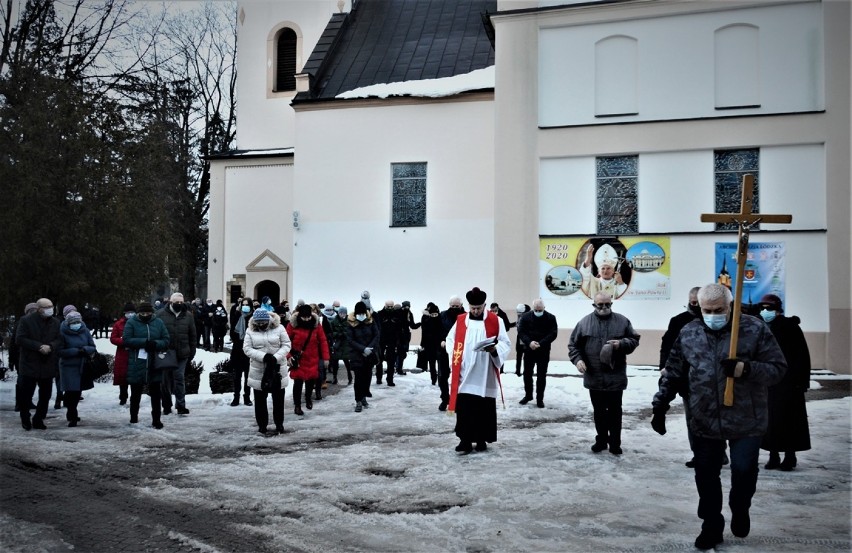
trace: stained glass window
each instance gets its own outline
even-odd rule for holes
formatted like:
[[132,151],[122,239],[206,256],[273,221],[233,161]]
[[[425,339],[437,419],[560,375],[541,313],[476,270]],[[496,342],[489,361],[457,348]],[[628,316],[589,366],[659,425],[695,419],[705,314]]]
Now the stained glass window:
[[[742,149],[738,150],[719,150],[714,153],[715,213],[737,213],[741,210],[742,188],[743,175],[751,173],[754,177],[753,202],[752,213],[759,213],[759,149]],[[737,223],[716,223],[716,230],[737,230]],[[751,228],[758,229],[759,223]]]
[[601,235],[618,235],[638,233],[638,156],[620,156],[618,157],[600,157],[596,159],[597,195],[597,232]]
[[392,163],[392,204],[391,227],[407,227],[426,226],[426,205],[427,163]]

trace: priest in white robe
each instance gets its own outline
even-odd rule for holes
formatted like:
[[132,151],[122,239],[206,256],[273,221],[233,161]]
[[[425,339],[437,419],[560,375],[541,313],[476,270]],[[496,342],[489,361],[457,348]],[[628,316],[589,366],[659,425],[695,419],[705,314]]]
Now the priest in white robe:
[[447,335],[446,346],[452,368],[449,411],[457,414],[455,432],[461,441],[455,450],[466,455],[474,450],[474,442],[476,451],[485,451],[488,443],[496,442],[496,399],[502,396],[500,370],[511,349],[511,344],[503,322],[498,316],[486,309],[486,293],[478,288],[474,288],[465,295],[469,305],[469,311],[459,316]]

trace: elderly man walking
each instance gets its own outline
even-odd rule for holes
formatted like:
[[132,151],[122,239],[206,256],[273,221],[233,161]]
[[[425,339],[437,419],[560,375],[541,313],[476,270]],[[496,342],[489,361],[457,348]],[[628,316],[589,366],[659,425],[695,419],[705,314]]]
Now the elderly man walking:
[[532,310],[518,319],[518,338],[524,349],[524,371],[523,375],[525,394],[519,403],[523,406],[533,399],[533,377],[534,367],[537,367],[536,374],[536,403],[538,408],[544,408],[544,394],[551,347],[552,342],[556,339],[558,331],[557,322],[554,315],[546,311],[543,300],[537,298],[533,303]]
[[[730,449],[731,484],[729,502],[731,513],[731,533],[743,539],[750,531],[749,509],[756,489],[760,443],[768,425],[768,388],[781,380],[787,368],[785,358],[770,329],[759,319],[741,314],[734,360],[729,358],[732,326],[731,313],[732,294],[727,287],[713,283],[701,288],[697,295],[703,318],[688,323],[681,331],[668,356],[657,393],[654,397],[652,427],[661,435],[666,433],[665,414],[679,389],[687,387],[691,415],[689,421],[695,465],[695,481],[699,497],[698,516],[703,520],[701,532],[695,541],[695,547],[704,550],[710,549],[723,542],[724,518],[722,511],[723,494],[720,476],[726,444]],[[734,404],[729,407],[722,404],[728,377],[734,378]]]
[[[36,429],[47,429],[44,423],[52,393],[53,379],[58,373],[58,351],[62,344],[59,320],[54,317],[54,307],[52,301],[46,298],[42,298],[37,301],[37,310],[23,317],[19,322],[16,333],[16,341],[20,349],[19,371],[18,384],[16,390],[18,394],[17,403],[19,407],[22,426],[25,430]],[[30,408],[32,397],[37,386],[39,391],[35,415],[30,419]]]
[[612,298],[608,293],[600,292],[594,296],[594,311],[578,322],[569,340],[569,355],[579,372],[584,375],[584,387],[588,389],[593,408],[596,433],[595,443],[591,446],[592,452],[599,453],[608,447],[612,454],[621,455],[622,397],[628,382],[626,372],[626,356],[635,350],[638,345],[640,337],[634,330],[630,321],[625,316],[612,312]]
[[185,403],[185,371],[188,364],[194,357],[196,352],[197,339],[194,318],[191,312],[187,311],[182,293],[176,292],[171,295],[169,305],[157,312],[157,317],[161,319],[166,326],[170,340],[169,350],[176,350],[177,367],[164,371],[162,385],[163,415],[171,414],[174,394],[174,404],[178,414],[187,415],[189,411]]

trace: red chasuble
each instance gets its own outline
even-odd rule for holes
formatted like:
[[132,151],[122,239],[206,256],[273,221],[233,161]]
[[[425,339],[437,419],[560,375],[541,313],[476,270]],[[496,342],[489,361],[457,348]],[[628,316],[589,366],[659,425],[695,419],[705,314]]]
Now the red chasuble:
[[[451,362],[451,371],[452,371],[450,396],[448,408],[448,412],[454,412],[460,383],[460,376],[467,326],[465,319],[468,315],[466,312],[457,317],[454,345]],[[497,338],[499,331],[499,320],[498,316],[490,311],[485,311],[484,326],[485,326],[486,338]],[[502,385],[500,381],[500,376],[499,369],[492,364],[500,387],[502,399]]]

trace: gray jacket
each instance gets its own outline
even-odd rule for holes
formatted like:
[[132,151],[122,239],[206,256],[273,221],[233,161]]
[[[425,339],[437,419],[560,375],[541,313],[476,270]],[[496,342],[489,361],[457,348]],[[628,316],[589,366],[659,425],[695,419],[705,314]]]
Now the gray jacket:
[[[623,315],[613,312],[607,317],[602,318],[593,313],[586,316],[578,322],[569,339],[569,357],[575,365],[581,360],[585,362],[584,387],[591,390],[608,391],[624,390],[627,386],[626,364],[626,356],[634,351],[639,343],[640,336],[634,330],[629,320]],[[600,358],[601,350],[608,340],[619,340],[619,347],[613,350],[612,359],[610,365],[602,364]]]
[[659,390],[653,400],[653,406],[667,408],[681,386],[688,386],[690,414],[689,427],[695,435],[712,439],[731,439],[762,436],[766,432],[768,424],[768,387],[780,381],[787,368],[784,356],[769,328],[759,319],[746,315],[741,315],[736,358],[750,361],[751,370],[747,376],[735,379],[733,407],[724,407],[723,402],[726,378],[720,364],[722,360],[728,358],[731,333],[730,323],[718,331],[711,330],[700,320],[693,321],[683,328],[670,353],[660,380]]

